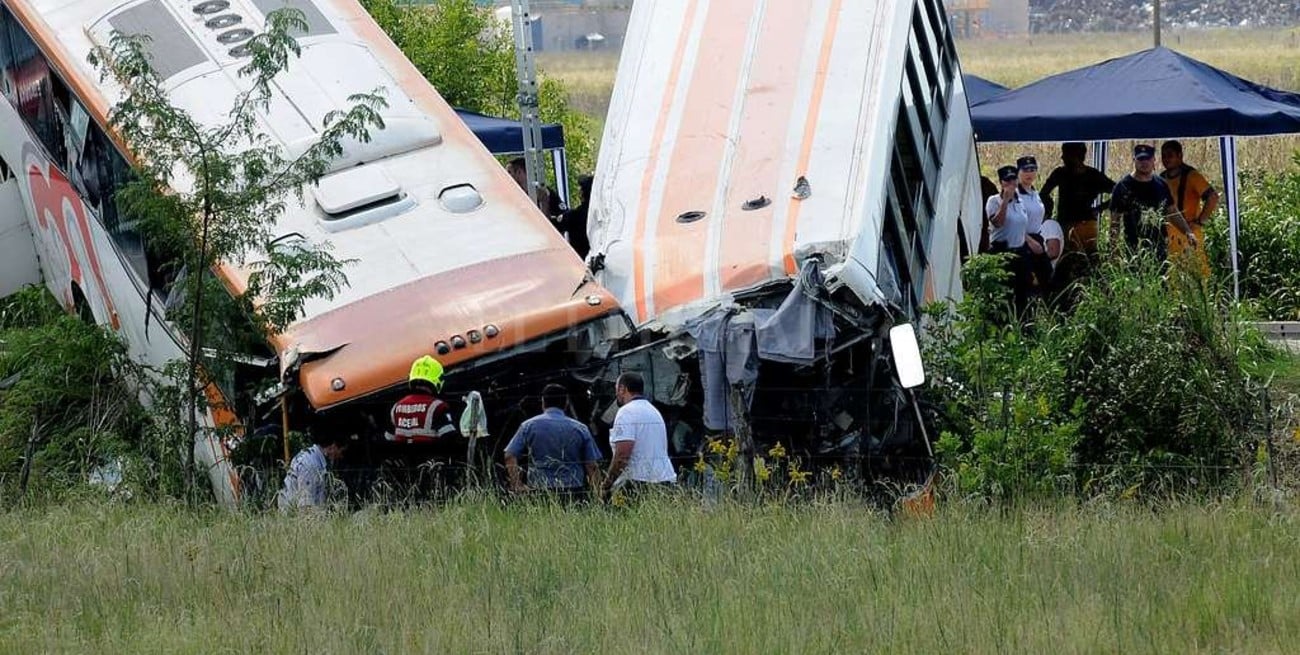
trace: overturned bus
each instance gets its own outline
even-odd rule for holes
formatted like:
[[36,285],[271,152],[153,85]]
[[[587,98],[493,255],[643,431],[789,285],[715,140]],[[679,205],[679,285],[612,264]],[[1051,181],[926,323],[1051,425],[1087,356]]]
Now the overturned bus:
[[[887,350],[890,327],[917,320],[920,305],[960,294],[958,267],[979,232],[978,179],[970,123],[953,45],[939,0],[770,2],[755,0],[643,0],[634,6],[599,161],[588,233],[594,250],[585,264],[355,0],[0,0],[5,102],[0,103],[0,154],[15,177],[3,183],[26,224],[3,232],[0,253],[13,241],[24,276],[38,278],[70,308],[118,332],[141,362],[158,366],[183,357],[189,341],[165,315],[172,285],[132,217],[119,212],[113,198],[131,159],[107,128],[117,90],[101,83],[85,57],[114,31],[147,35],[156,69],[174,103],[208,124],[217,124],[240,87],[246,42],[275,10],[289,5],[303,12],[302,57],[280,76],[270,110],[259,118],[267,134],[291,154],[311,143],[324,115],[357,93],[386,88],[385,127],[365,143],[350,143],[327,176],[276,220],[284,244],[331,242],[350,283],[336,298],[309,302],[300,320],[250,353],[215,344],[209,355],[239,362],[230,375],[212,380],[195,451],[222,503],[239,504],[275,482],[271,477],[242,475],[233,462],[282,457],[287,432],[313,427],[356,434],[365,447],[350,449],[353,493],[375,488],[383,461],[416,462],[384,439],[390,406],[402,395],[411,361],[431,353],[446,366],[449,397],[478,392],[492,439],[508,437],[545,381],[566,381],[574,391],[575,412],[600,427],[612,419],[612,379],[623,370],[642,370],[669,423],[673,455],[689,460],[710,435],[746,434],[760,445],[781,442],[811,461],[849,461],[867,475],[909,479],[924,468],[925,443]],[[214,272],[237,295],[247,288],[247,272],[229,264]]]
[[[5,100],[0,103],[0,156],[16,176],[5,181],[2,198],[22,221],[4,229],[2,250],[20,270],[11,279],[42,282],[68,307],[120,334],[136,360],[156,367],[184,357],[189,343],[185,332],[168,320],[166,309],[176,286],[134,217],[119,211],[113,194],[127,178],[131,156],[108,129],[108,115],[121,90],[102,82],[86,57],[116,32],[147,36],[150,59],[172,102],[206,125],[221,125],[234,99],[249,83],[235,72],[248,61],[247,40],[264,27],[268,13],[289,6],[302,12],[308,27],[298,38],[302,54],[277,78],[269,108],[259,116],[260,128],[290,156],[313,143],[327,113],[347,108],[349,96],[383,87],[388,107],[381,112],[386,126],[365,142],[350,142],[323,179],[276,219],[277,241],[286,247],[330,241],[349,282],[334,298],[310,301],[298,321],[250,352],[233,352],[231,344],[211,342],[208,356],[239,363],[228,375],[212,376],[194,450],[221,503],[239,504],[253,484],[275,484],[271,479],[241,476],[230,456],[264,442],[278,461],[289,430],[336,429],[363,436],[376,448],[355,449],[359,469],[391,456],[383,449],[389,407],[403,392],[411,362],[422,355],[435,354],[447,368],[449,393],[480,389],[488,410],[512,413],[533,382],[528,371],[564,372],[591,354],[595,332],[607,320],[624,321],[615,298],[596,284],[560,234],[355,0],[3,0],[0,9],[0,48]],[[247,290],[247,270],[230,262],[213,272],[236,295]]]
[[744,436],[752,453],[779,442],[815,463],[835,462],[856,467],[866,479],[914,480],[927,469],[927,450],[910,397],[900,386],[886,336],[893,325],[918,321],[922,304],[960,296],[959,267],[978,241],[981,223],[978,166],[968,108],[948,21],[941,0],[766,2],[751,0],[643,1],[634,4],[603,139],[591,211],[589,264],[599,282],[614,293],[636,329],[609,343],[608,364],[594,378],[609,384],[621,370],[642,371],[667,416],[674,455],[688,459],[711,435]]

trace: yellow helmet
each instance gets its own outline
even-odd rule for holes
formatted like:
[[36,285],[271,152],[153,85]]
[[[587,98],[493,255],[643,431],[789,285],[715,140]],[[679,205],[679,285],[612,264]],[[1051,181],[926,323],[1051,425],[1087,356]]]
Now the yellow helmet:
[[440,389],[442,385],[443,366],[436,359],[431,356],[426,355],[421,357],[414,361],[410,370],[409,379],[410,382],[422,381],[430,384],[436,389]]

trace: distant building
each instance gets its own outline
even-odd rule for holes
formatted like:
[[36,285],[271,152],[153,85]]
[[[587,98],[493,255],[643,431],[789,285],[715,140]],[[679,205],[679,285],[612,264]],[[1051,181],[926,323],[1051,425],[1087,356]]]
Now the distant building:
[[[621,48],[629,19],[631,2],[627,0],[535,0],[529,4],[536,17],[534,39],[536,48],[543,52],[608,49],[616,52]],[[496,3],[499,15],[506,19],[510,16],[510,1],[500,0]]]
[[947,0],[946,5],[955,35],[964,37],[1024,35],[1029,32],[1029,0]]

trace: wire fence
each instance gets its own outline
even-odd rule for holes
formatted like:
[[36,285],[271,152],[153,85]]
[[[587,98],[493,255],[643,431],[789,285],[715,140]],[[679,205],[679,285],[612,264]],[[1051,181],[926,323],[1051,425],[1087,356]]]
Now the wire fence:
[[[817,454],[789,452],[777,457],[763,450],[750,461],[761,461],[770,477],[756,479],[752,471],[746,480],[738,473],[740,457],[727,459],[699,454],[672,457],[678,493],[706,500],[751,497],[812,498],[827,494],[873,502],[898,500],[925,487],[937,472],[941,488],[960,496],[957,487],[943,482],[960,474],[941,467],[934,458],[922,455]],[[1237,464],[1169,463],[1069,463],[1055,488],[1060,495],[1087,497],[1093,495],[1183,495],[1200,493],[1215,494],[1229,489],[1297,487],[1300,477],[1300,446],[1262,461],[1244,456]],[[567,502],[567,490],[535,486],[524,494],[510,492],[506,469],[498,460],[472,466],[456,461],[427,462],[412,466],[390,461],[376,468],[339,466],[330,472],[339,485],[334,496],[355,508],[365,506],[394,508],[446,502],[467,495],[508,499],[557,497]],[[248,508],[273,509],[282,470],[241,469],[241,477],[262,476],[264,484],[244,499]],[[558,468],[571,467],[570,477],[585,481],[585,465],[594,464],[603,472],[609,460],[547,460],[539,468],[552,475]],[[1016,471],[1002,473],[1007,488],[1020,487]],[[1027,479],[1041,479],[1041,471],[1023,470],[1017,473]],[[525,481],[535,466],[521,466]],[[1145,480],[1140,492],[1132,481]],[[356,485],[357,479],[367,480],[367,484]]]

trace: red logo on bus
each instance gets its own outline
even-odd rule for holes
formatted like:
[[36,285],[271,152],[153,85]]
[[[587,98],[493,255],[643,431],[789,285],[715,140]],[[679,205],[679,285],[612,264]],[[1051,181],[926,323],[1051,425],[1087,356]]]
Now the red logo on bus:
[[[114,304],[104,280],[98,255],[85,208],[81,200],[65,176],[55,167],[48,165],[38,151],[29,144],[24,144],[23,157],[27,172],[27,181],[35,211],[38,226],[45,232],[53,232],[63,247],[71,279],[85,291],[83,264],[89,268],[97,291],[109,313],[110,323],[115,330],[120,328],[120,321]],[[83,257],[79,255],[73,236],[79,240]],[[75,229],[75,234],[70,229],[70,223]]]

